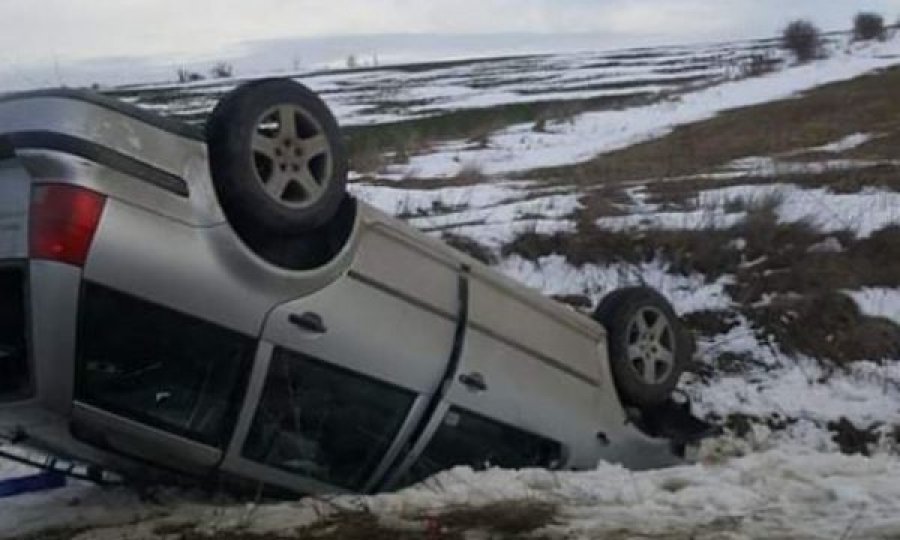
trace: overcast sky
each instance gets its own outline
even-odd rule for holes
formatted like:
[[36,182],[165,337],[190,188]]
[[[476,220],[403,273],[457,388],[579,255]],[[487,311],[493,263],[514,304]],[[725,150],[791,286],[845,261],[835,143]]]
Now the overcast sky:
[[206,54],[243,41],[295,37],[397,33],[456,34],[489,33],[590,33],[609,38],[619,38],[631,45],[642,40],[681,42],[772,36],[791,18],[808,17],[825,29],[848,28],[853,14],[862,9],[882,12],[892,23],[900,14],[900,0],[435,0],[0,0],[0,63],[8,69],[24,69],[37,63],[67,63],[88,58],[154,55]]

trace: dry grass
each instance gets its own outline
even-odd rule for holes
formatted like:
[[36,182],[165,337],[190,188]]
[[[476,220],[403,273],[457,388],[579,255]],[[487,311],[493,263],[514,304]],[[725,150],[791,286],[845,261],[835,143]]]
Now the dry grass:
[[869,159],[873,160],[886,159],[900,159],[900,129],[896,129],[889,133],[875,132],[877,136],[871,140],[853,149],[843,153],[842,157],[857,159]]
[[552,296],[553,299],[563,304],[570,306],[576,310],[588,313],[593,305],[592,299],[584,295],[571,294],[569,295],[556,295]]
[[[738,158],[754,155],[774,155],[799,149],[824,145],[856,132],[875,133],[900,133],[900,101],[896,97],[896,89],[900,87],[900,68],[893,68],[880,73],[817,88],[801,97],[725,112],[709,120],[679,127],[667,136],[603,155],[585,164],[528,172],[527,177],[548,178],[568,177],[589,184],[611,183],[632,180],[685,176],[709,171]],[[885,154],[891,150],[888,142],[874,141],[864,146],[868,152]],[[896,145],[892,157],[897,158]]]
[[446,232],[441,237],[443,242],[485,264],[491,265],[498,262],[495,254],[488,248],[469,237]]
[[85,527],[66,527],[62,528],[56,528],[25,535],[17,537],[12,540],[71,540],[87,530]]
[[865,360],[879,361],[900,357],[900,327],[888,320],[863,315],[854,301],[838,291],[809,293],[802,296],[777,296],[767,307],[751,308],[748,312],[757,324],[776,339],[786,353],[802,353],[814,358],[829,360],[839,365]]
[[553,504],[528,500],[499,502],[481,507],[466,507],[448,511],[437,518],[438,523],[448,532],[456,532],[460,534],[465,531],[482,530],[506,539],[519,538],[552,524],[558,513],[558,507]]
[[[192,524],[182,524],[157,528],[154,534],[174,540],[315,540],[462,540],[472,537],[473,532],[479,532],[490,538],[499,540],[536,539],[535,532],[552,524],[558,513],[558,507],[553,504],[529,500],[511,500],[480,506],[454,508],[433,514],[392,518],[382,518],[368,511],[344,511],[326,517],[308,526],[291,531],[275,533],[255,533],[244,530],[218,531],[213,534],[198,532]],[[26,540],[62,540],[70,537],[51,532],[30,537]],[[67,530],[73,534],[81,531]]]
[[617,232],[605,231],[593,227],[581,228],[577,234],[560,234],[548,235],[527,232],[502,248],[501,252],[503,256],[517,255],[530,260],[554,254],[564,254],[570,263],[577,266],[593,263],[599,264],[620,263],[638,264],[652,261],[658,257],[670,262],[670,271],[687,275],[695,272],[702,273],[713,280],[737,267],[741,259],[736,250],[724,248],[732,237],[728,231],[707,230],[703,231],[683,231],[661,230]]

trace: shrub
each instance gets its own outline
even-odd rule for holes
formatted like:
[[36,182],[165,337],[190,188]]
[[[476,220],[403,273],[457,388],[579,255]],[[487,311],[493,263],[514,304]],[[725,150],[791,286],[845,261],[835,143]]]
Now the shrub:
[[785,29],[782,36],[783,47],[794,53],[799,61],[804,62],[814,59],[818,55],[820,48],[820,31],[815,25],[808,21],[804,20],[797,20],[790,23]]
[[859,12],[854,19],[854,39],[858,41],[864,41],[876,39],[883,40],[886,36],[886,32],[884,18],[880,14],[869,12]]
[[184,68],[180,68],[177,72],[178,82],[183,83],[194,82],[203,80],[205,78],[200,73],[194,72]]
[[215,64],[210,71],[211,76],[214,78],[232,78],[234,71],[232,64],[225,62],[220,62]]

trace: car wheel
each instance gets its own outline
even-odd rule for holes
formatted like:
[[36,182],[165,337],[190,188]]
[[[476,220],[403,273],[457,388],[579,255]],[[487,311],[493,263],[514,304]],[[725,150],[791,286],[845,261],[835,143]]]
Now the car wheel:
[[594,314],[594,319],[603,324],[607,331],[610,363],[616,386],[623,401],[640,408],[652,407],[664,403],[670,396],[691,358],[693,351],[692,339],[667,300],[652,288],[636,287],[618,290],[603,299]]
[[228,218],[239,226],[260,229],[266,234],[287,235],[305,232],[326,224],[335,214],[346,192],[347,162],[346,152],[337,122],[323,101],[303,85],[287,79],[267,79],[242,85],[224,97],[212,112],[207,124],[207,139],[211,172],[217,195]]

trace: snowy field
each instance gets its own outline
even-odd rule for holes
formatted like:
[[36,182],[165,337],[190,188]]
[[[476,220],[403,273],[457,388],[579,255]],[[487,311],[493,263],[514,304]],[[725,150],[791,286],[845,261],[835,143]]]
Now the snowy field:
[[[610,52],[528,56],[353,70],[342,72],[299,73],[296,78],[320,94],[335,112],[342,125],[376,124],[437,115],[447,111],[484,108],[521,103],[611,98],[653,98],[663,94],[717,83],[742,76],[752,65],[778,67],[785,60],[772,39],[742,42],[676,47],[632,49]],[[240,81],[222,80],[182,84],[161,84],[130,87],[109,91],[112,95],[154,111],[195,122],[210,111],[220,96]]]
[[[900,538],[900,276],[890,268],[900,228],[900,152],[884,141],[900,141],[900,119],[888,123],[879,112],[869,126],[838,126],[818,139],[764,153],[752,145],[698,171],[641,178],[585,178],[573,165],[671,136],[681,127],[701,123],[736,108],[757,107],[805,93],[900,64],[900,36],[882,43],[854,44],[834,35],[827,44],[828,57],[800,66],[770,41],[493,60],[417,69],[384,69],[300,77],[323,94],[345,125],[366,125],[442,116],[452,111],[545,100],[578,100],[631,95],[639,99],[621,109],[587,110],[537,128],[534,122],[498,126],[481,140],[437,140],[375,170],[355,170],[351,190],[356,196],[434,236],[475,248],[479,257],[520,282],[588,309],[617,287],[640,284],[654,286],[670,299],[698,336],[697,368],[680,383],[699,415],[726,426],[726,435],[698,449],[696,464],[659,471],[629,472],[609,463],[585,473],[456,469],[398,494],[259,505],[209,501],[196,495],[163,490],[151,504],[130,491],[75,484],[56,492],[0,501],[0,537],[22,535],[49,527],[62,527],[81,538],[180,538],[186,532],[246,534],[234,538],[338,538],[342,521],[328,522],[331,529],[306,529],[328,516],[365,521],[389,538],[458,538],[459,507],[497,509],[511,502],[549,511],[547,520],[516,534],[491,529],[489,521],[468,525],[466,538]],[[231,83],[132,87],[114,92],[124,99],[175,116],[198,122]],[[833,324],[816,318],[821,306],[841,305],[847,315],[838,326],[871,329],[885,348],[854,348],[854,340],[879,341],[837,331],[797,337],[800,320],[811,326]],[[586,239],[597,239],[602,253],[593,259],[579,252]],[[24,474],[23,468],[0,461],[0,477]],[[771,70],[751,75],[746,66],[763,58]],[[635,244],[651,246],[635,259],[631,250]]]

